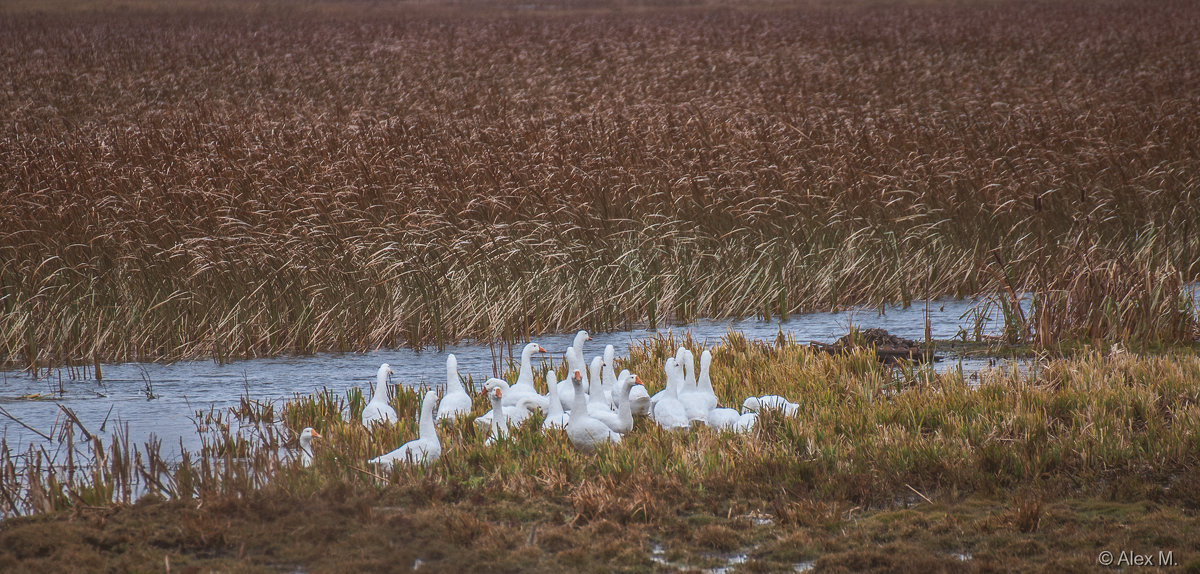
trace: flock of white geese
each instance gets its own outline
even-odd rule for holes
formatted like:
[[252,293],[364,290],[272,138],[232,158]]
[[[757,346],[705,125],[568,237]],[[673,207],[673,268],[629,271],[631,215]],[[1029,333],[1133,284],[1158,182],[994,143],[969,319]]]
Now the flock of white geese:
[[[524,424],[536,410],[544,413],[543,432],[565,432],[573,446],[590,453],[601,443],[617,443],[632,430],[636,417],[645,417],[667,430],[690,429],[695,422],[721,431],[746,432],[754,428],[761,410],[778,410],[791,417],[799,406],[778,395],[752,396],[744,400],[741,411],[719,406],[710,378],[712,355],[707,349],[701,354],[697,376],[693,352],[683,347],[665,361],[666,387],[651,397],[638,376],[625,370],[615,374],[613,345],[606,346],[603,356],[595,356],[588,367],[584,362],[583,345],[591,338],[586,331],[579,331],[565,353],[569,376],[559,382],[553,369],[546,372],[547,394],[536,391],[531,361],[534,354],[548,352],[536,342],[523,347],[517,380],[512,385],[500,378],[488,378],[481,393],[487,396],[493,408],[473,421],[481,431],[487,431],[486,445],[506,438],[511,427]],[[419,437],[369,461],[374,464],[414,463],[427,464],[441,457],[442,448],[434,421],[457,422],[471,417],[472,401],[459,376],[456,356],[447,356],[447,383],[440,401],[436,389],[425,392],[419,417]],[[398,418],[388,399],[387,381],[393,370],[385,363],[378,370],[376,384],[361,417],[362,425],[395,424]],[[300,462],[307,467],[312,461],[312,439],[321,435],[309,427],[300,432]]]

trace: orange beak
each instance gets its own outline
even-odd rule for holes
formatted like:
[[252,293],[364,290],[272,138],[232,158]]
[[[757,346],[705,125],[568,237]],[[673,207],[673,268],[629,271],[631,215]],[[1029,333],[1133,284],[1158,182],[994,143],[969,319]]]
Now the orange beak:
[[538,351],[540,353],[545,353],[547,352],[543,347],[539,346]]
[[312,433],[311,433],[313,437],[318,438],[323,438],[323,437],[320,433],[315,430],[313,430]]

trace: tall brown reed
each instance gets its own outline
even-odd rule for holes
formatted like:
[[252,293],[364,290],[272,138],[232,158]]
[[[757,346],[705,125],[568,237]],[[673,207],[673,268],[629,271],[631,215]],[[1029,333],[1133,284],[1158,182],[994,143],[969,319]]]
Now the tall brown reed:
[[[1041,333],[1181,339],[1186,334],[1171,287],[1200,274],[1196,200],[1200,34],[1194,2],[1066,2],[1055,3],[658,11],[644,13],[504,16],[461,11],[320,18],[279,12],[134,10],[123,13],[10,13],[0,20],[0,65],[12,79],[0,101],[0,252],[0,360],[22,365],[140,358],[227,357],[452,341],[465,337],[513,340],[528,332],[737,315],[774,316],[853,303],[908,302],[919,297],[1000,292],[1005,281],[988,271],[997,249],[1016,290],[1044,289]],[[1155,289],[1133,289],[1137,299],[1113,316],[1089,293],[1112,292],[1082,284],[1149,254]],[[1086,258],[1058,257],[1081,233],[1090,237]]]

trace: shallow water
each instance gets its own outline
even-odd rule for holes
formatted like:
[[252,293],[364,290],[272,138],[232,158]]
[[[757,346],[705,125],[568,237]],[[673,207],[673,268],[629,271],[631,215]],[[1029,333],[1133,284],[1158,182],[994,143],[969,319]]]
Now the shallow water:
[[[466,343],[443,350],[383,349],[367,353],[326,354],[246,360],[222,365],[210,360],[188,361],[169,364],[133,363],[102,365],[104,380],[66,380],[65,371],[35,379],[25,372],[9,371],[0,374],[0,405],[12,418],[0,411],[0,435],[14,451],[24,451],[29,444],[43,444],[51,454],[57,446],[14,421],[13,417],[51,437],[66,423],[60,404],[72,409],[89,432],[107,436],[119,425],[127,424],[131,442],[142,445],[152,434],[163,440],[165,454],[178,454],[180,442],[191,451],[200,447],[193,419],[196,412],[237,406],[242,395],[261,401],[276,401],[329,388],[339,394],[354,385],[368,392],[380,363],[388,362],[396,373],[392,384],[441,386],[445,381],[445,353],[456,353],[461,375],[472,376],[477,383],[494,374],[498,362],[490,346]],[[752,339],[773,340],[781,331],[801,342],[832,342],[846,333],[851,324],[860,328],[881,327],[896,335],[917,340],[924,339],[925,303],[908,307],[856,308],[843,312],[794,315],[784,322],[759,320],[701,321],[690,325],[594,334],[584,349],[587,358],[601,353],[607,343],[615,346],[618,357],[625,355],[631,343],[671,330],[677,335],[689,331],[697,341],[712,345],[730,331],[740,332]],[[929,303],[929,320],[934,339],[948,339],[960,336],[960,328],[971,329],[971,318],[965,316],[975,304],[975,300],[942,300]],[[558,359],[572,341],[573,333],[541,335],[535,339]],[[988,366],[989,359],[952,360],[937,364],[939,369],[962,367],[969,372]],[[999,323],[994,315],[986,334],[993,334]],[[157,399],[147,399],[147,381]],[[20,398],[36,394],[38,399]]]

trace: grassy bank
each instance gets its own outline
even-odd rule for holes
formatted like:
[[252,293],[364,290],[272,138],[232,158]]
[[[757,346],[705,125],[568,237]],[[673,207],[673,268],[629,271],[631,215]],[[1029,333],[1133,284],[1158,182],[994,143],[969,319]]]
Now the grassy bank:
[[[208,436],[204,452],[189,454],[184,465],[163,462],[148,449],[112,445],[97,470],[23,470],[34,486],[22,486],[17,476],[22,461],[7,454],[1,464],[12,507],[34,515],[0,523],[0,564],[33,570],[102,563],[157,570],[167,555],[177,567],[343,570],[423,563],[425,569],[505,571],[616,567],[644,571],[665,567],[654,558],[694,567],[722,565],[731,555],[748,554],[745,571],[771,571],[813,561],[819,570],[991,570],[1094,569],[1100,550],[1172,551],[1179,565],[1196,561],[1200,483],[1194,470],[1200,459],[1200,360],[1194,355],[1091,354],[1049,361],[1030,373],[992,371],[971,382],[960,375],[884,369],[870,355],[826,356],[786,342],[766,344],[733,337],[715,349],[713,383],[722,403],[737,404],[747,394],[779,393],[800,401],[797,417],[766,416],[753,434],[668,433],[641,421],[620,445],[583,456],[562,437],[527,428],[492,448],[469,426],[440,428],[445,455],[429,468],[372,469],[363,462],[415,436],[416,391],[401,390],[394,401],[403,423],[370,436],[355,420],[343,422],[339,407],[362,401],[358,395],[298,397],[284,405],[259,405],[248,399],[241,408],[201,422]],[[286,436],[272,420],[292,431],[311,425],[323,433],[312,468],[299,468],[278,454]],[[677,342],[658,340],[634,351],[622,366],[640,373],[652,392],[662,385],[661,359]],[[153,493],[126,503],[122,481],[133,480]]]
[[[476,501],[391,504],[370,492],[332,487],[310,497],[256,496],[197,509],[195,504],[146,502],[116,510],[89,510],[20,520],[19,526],[0,529],[1,561],[10,572],[79,571],[161,571],[168,562],[173,571],[277,572],[281,571],[342,572],[358,569],[406,571],[420,559],[420,571],[445,572],[673,571],[680,567],[711,568],[727,566],[737,551],[752,548],[749,558],[734,572],[779,572],[812,565],[815,572],[1092,572],[1097,570],[1100,549],[1131,548],[1156,556],[1159,548],[1172,548],[1175,567],[1145,571],[1193,572],[1198,568],[1194,553],[1177,549],[1198,547],[1196,514],[1150,500],[1122,504],[1102,497],[1035,502],[979,497],[915,504],[912,508],[864,511],[851,506],[807,501],[782,522],[762,523],[774,514],[680,510],[691,514],[654,522],[600,517],[570,521],[576,510],[572,504]],[[1028,526],[1036,515],[1036,530]]]
[[1025,339],[1034,324],[1044,337],[1129,337],[1186,341],[1196,334],[1179,287],[1200,274],[1197,205],[1200,8],[1195,2],[1083,2],[1064,1],[715,8],[524,12],[504,8],[357,12],[353,3],[308,10],[240,10],[224,4],[37,11],[14,8],[0,17],[0,65],[7,77],[0,99],[0,259],[0,361],[19,365],[204,356],[215,358],[451,341],[464,337],[517,340],[523,333],[704,317],[765,315],[937,296],[1033,290],[1043,293],[1046,312],[1013,324]]

